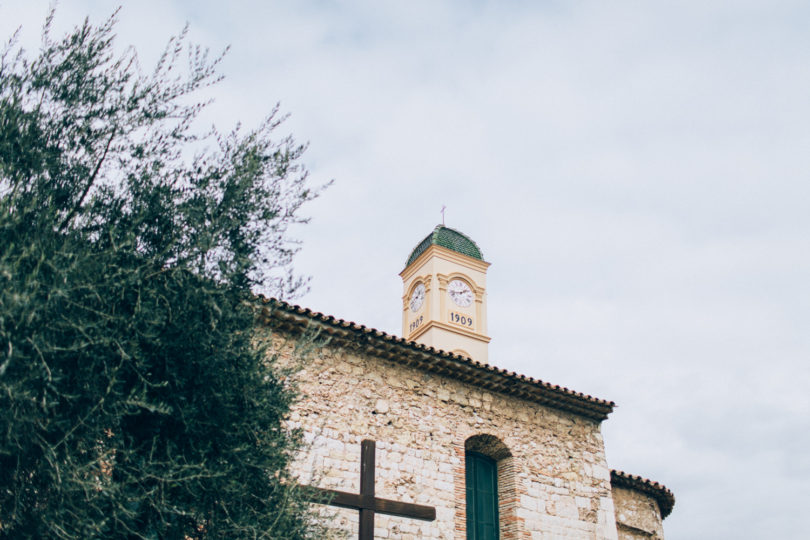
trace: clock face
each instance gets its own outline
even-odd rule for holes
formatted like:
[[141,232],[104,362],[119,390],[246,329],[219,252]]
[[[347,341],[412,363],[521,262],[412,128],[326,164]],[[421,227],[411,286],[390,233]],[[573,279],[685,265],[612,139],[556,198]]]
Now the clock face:
[[425,295],[425,287],[423,283],[419,283],[414,289],[411,295],[409,304],[411,311],[416,312],[422,307],[424,301]]
[[471,305],[473,301],[473,293],[467,284],[461,280],[455,279],[448,284],[448,294],[455,304],[461,307],[467,307]]

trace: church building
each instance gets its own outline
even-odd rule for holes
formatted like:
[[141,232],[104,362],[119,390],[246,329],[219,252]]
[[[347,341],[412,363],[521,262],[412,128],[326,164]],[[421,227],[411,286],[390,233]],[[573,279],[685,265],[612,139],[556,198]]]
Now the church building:
[[[292,368],[301,397],[290,413],[288,425],[303,430],[305,445],[294,466],[300,484],[317,488],[324,515],[339,537],[401,539],[505,540],[522,539],[664,539],[662,521],[672,510],[675,499],[666,486],[608,467],[600,428],[616,404],[496,367],[499,359],[488,359],[486,274],[489,266],[475,242],[456,230],[439,225],[412,250],[402,271],[402,337],[275,300],[264,300],[262,319],[271,329],[281,364]],[[315,331],[325,344],[302,359],[293,351],[299,336]]]

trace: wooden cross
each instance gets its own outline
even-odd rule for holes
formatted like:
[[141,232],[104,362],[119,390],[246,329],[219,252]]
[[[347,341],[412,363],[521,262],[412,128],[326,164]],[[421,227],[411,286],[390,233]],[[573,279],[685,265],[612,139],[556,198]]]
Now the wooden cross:
[[312,487],[306,487],[314,493],[309,499],[313,502],[357,510],[359,510],[359,533],[358,540],[373,540],[374,530],[374,515],[378,513],[429,521],[435,520],[436,514],[434,507],[425,506],[379,498],[375,496],[375,441],[369,440],[362,440],[361,447],[360,493],[356,494],[335,490]]

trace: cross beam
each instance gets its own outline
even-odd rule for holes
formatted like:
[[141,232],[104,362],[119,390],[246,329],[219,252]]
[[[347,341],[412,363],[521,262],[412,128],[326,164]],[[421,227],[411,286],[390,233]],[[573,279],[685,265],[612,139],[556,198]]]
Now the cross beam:
[[375,441],[369,440],[363,440],[361,444],[361,465],[360,494],[355,494],[342,491],[311,487],[306,487],[311,492],[310,501],[350,509],[359,510],[359,533],[358,540],[373,540],[375,513],[391,515],[428,521],[434,521],[436,516],[435,507],[424,506],[375,497]]

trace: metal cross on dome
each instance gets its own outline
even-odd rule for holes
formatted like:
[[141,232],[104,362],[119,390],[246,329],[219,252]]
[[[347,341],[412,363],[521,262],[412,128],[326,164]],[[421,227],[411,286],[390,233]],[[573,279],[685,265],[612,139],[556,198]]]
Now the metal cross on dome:
[[435,507],[425,506],[379,498],[375,496],[375,441],[369,440],[363,440],[361,444],[361,457],[360,490],[359,494],[313,487],[306,487],[316,494],[311,498],[313,502],[351,509],[359,510],[359,533],[358,540],[373,540],[374,530],[374,519],[375,513],[391,515],[428,521],[435,521],[436,514]]

